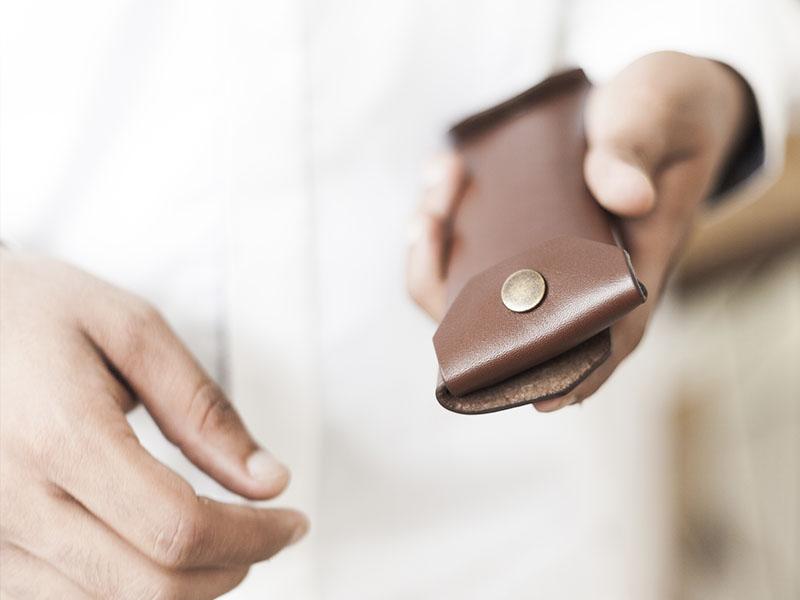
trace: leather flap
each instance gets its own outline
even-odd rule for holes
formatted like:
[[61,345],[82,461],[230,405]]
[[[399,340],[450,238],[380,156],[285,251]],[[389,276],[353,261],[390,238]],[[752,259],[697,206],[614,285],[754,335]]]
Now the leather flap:
[[[471,278],[455,298],[434,336],[434,344],[444,384],[451,395],[462,396],[500,382],[530,369],[580,344],[606,328],[645,300],[645,291],[633,274],[627,252],[615,245],[573,237],[561,237],[546,241],[534,248],[503,261]],[[545,278],[546,292],[541,304],[529,312],[519,313],[510,311],[502,302],[500,291],[507,276],[521,269],[535,269]]]

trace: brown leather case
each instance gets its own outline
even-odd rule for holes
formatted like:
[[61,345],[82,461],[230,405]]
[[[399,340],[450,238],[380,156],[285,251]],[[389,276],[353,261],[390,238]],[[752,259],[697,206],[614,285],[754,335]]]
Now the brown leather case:
[[[440,369],[436,397],[443,406],[455,412],[471,414],[491,412],[567,394],[610,356],[611,347],[608,326],[645,301],[647,291],[637,278],[610,215],[597,204],[584,183],[583,164],[586,147],[582,113],[590,85],[582,71],[574,70],[555,75],[517,97],[462,121],[451,130],[451,138],[465,162],[469,180],[452,222],[452,235],[447,264],[448,310],[433,338]],[[501,300],[501,287],[508,276],[520,269],[535,269],[545,278],[547,292],[539,305],[527,312],[511,312]]]

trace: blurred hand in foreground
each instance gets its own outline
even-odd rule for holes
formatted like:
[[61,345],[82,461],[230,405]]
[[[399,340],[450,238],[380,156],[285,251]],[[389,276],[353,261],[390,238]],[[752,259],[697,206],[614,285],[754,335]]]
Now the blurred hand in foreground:
[[[638,344],[660,296],[671,266],[687,235],[698,205],[710,194],[720,172],[752,122],[754,112],[746,84],[734,71],[718,62],[672,52],[649,54],[631,64],[606,84],[592,89],[585,116],[588,149],[584,164],[584,178],[600,205],[622,218],[623,234],[638,277],[647,285],[649,301],[612,326],[612,356],[570,394],[534,404],[536,409],[546,413],[580,401],[593,394]],[[445,278],[442,256],[447,243],[447,224],[457,207],[467,170],[456,153],[441,158],[432,170],[433,176],[414,217],[407,267],[407,286],[414,301],[438,322],[446,310]]]
[[253,440],[228,399],[200,367],[155,310],[137,298],[57,261],[23,257],[0,249],[0,549],[3,597],[24,598],[206,599],[216,597],[238,585],[252,564],[266,559],[303,536],[308,526],[305,517],[295,510],[258,508],[222,503],[198,497],[188,483],[151,456],[137,441],[125,414],[141,401],[163,432],[195,464],[231,491],[255,500],[276,497],[288,484],[289,472]]

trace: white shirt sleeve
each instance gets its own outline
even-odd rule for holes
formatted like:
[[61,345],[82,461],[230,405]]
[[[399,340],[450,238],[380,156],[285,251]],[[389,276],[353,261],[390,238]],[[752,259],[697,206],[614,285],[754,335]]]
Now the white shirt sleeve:
[[[793,57],[789,55],[789,41],[783,37],[788,30],[800,31],[800,2],[793,0],[614,0],[606,1],[576,0],[570,13],[565,40],[565,60],[582,66],[596,83],[606,80],[640,56],[657,51],[674,50],[719,61],[736,70],[750,86],[756,100],[759,131],[748,145],[733,158],[729,170],[738,171],[737,184],[721,191],[724,197],[734,192],[752,198],[775,180],[783,168],[785,140],[788,132],[790,98],[789,83]],[[785,27],[786,20],[795,20],[796,27]]]

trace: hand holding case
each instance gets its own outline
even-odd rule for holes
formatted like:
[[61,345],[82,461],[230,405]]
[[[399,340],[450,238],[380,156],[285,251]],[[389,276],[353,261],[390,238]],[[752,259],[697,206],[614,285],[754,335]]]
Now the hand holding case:
[[[574,70],[554,76],[507,102],[462,121],[451,130],[451,137],[466,166],[468,182],[453,218],[446,274],[449,308],[433,338],[440,369],[436,397],[445,408],[462,413],[485,413],[556,397],[567,394],[609,357],[612,346],[608,326],[645,301],[646,291],[636,277],[611,216],[600,207],[584,183],[583,164],[586,148],[582,114],[590,85],[582,71]],[[522,269],[536,270],[545,280],[546,292],[540,304],[525,313],[508,310],[501,297],[501,289],[508,276]]]

